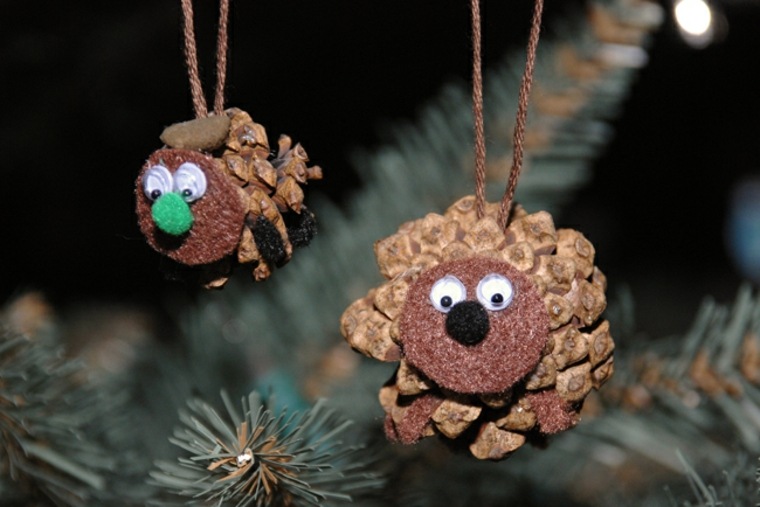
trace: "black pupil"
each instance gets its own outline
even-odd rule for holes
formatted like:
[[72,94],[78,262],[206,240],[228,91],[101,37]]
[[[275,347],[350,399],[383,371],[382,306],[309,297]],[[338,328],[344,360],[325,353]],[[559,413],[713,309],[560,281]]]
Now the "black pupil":
[[182,195],[185,197],[189,197],[192,195],[192,191],[189,189],[186,189],[182,190]]
[[153,190],[152,190],[150,194],[151,198],[154,200],[158,199],[162,194],[161,190],[157,189]]
[[445,308],[446,308],[450,307],[453,303],[452,297],[448,296],[443,296],[440,301],[441,306]]
[[504,301],[504,298],[502,294],[498,293],[495,294],[491,296],[491,302],[496,304],[501,303]]

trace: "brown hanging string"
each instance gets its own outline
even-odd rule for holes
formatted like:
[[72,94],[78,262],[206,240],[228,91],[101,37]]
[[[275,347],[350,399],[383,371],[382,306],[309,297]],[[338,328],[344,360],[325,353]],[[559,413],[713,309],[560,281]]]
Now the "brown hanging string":
[[[181,0],[184,24],[183,29],[185,58],[187,67],[195,116],[199,118],[209,116],[200,76],[194,27],[194,18],[192,0]],[[224,86],[225,88],[228,42],[229,0],[220,0],[219,27],[217,41],[216,70],[216,84],[214,102],[214,114],[222,114],[224,107]]]
[[526,64],[521,84],[513,140],[513,161],[506,190],[502,198],[498,222],[502,228],[506,228],[516,187],[522,168],[524,149],[524,138],[527,119],[527,110],[535,65],[537,44],[539,39],[543,5],[543,0],[535,0],[533,16],[528,45]]
[[472,91],[475,143],[475,189],[477,218],[483,218],[485,214],[485,175],[486,153],[484,129],[483,90],[481,44],[481,20],[479,0],[471,0],[472,43],[473,47]]
[[227,55],[228,51],[228,35],[229,13],[229,0],[220,0],[219,24],[217,40],[216,75],[217,78],[215,91],[214,112],[217,116],[224,112],[224,92],[226,80]]

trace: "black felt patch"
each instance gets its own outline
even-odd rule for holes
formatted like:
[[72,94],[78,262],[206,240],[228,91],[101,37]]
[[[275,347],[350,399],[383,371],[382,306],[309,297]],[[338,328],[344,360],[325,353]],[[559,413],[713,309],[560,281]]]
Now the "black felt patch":
[[263,215],[259,215],[256,219],[252,228],[252,232],[255,244],[264,260],[271,266],[279,266],[286,260],[287,256],[283,240],[277,228],[267,219]]
[[473,345],[482,341],[486,336],[490,328],[490,323],[487,311],[480,303],[473,301],[462,301],[451,308],[446,319],[446,331],[452,338],[464,345]]
[[301,213],[288,213],[284,214],[284,219],[288,234],[289,239],[293,247],[300,247],[307,246],[317,233],[317,224],[315,216],[311,211],[304,206],[301,206]]

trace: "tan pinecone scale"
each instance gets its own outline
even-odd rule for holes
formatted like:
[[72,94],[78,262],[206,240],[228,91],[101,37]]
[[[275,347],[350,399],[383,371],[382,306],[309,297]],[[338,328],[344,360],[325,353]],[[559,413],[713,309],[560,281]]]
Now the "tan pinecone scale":
[[[350,305],[341,317],[341,331],[351,346],[363,354],[382,361],[400,361],[395,377],[380,391],[381,405],[394,422],[400,423],[412,399],[430,392],[444,399],[427,422],[423,436],[438,434],[454,439],[464,434],[475,435],[469,443],[472,454],[481,459],[502,459],[524,444],[529,433],[537,430],[537,417],[529,399],[531,392],[554,391],[574,408],[577,423],[582,402],[591,389],[598,389],[613,373],[613,344],[608,322],[599,318],[606,306],[606,278],[594,264],[595,248],[581,233],[571,229],[556,229],[550,215],[545,211],[529,214],[518,205],[505,232],[497,224],[498,204],[488,204],[484,218],[477,219],[474,195],[457,200],[443,215],[433,214],[401,225],[397,233],[375,243],[375,252],[380,270],[387,281]],[[405,361],[399,342],[399,322],[408,289],[423,271],[443,262],[478,256],[502,260],[529,276],[543,300],[550,321],[550,332],[539,363],[533,372],[507,393],[459,394],[441,388]]]

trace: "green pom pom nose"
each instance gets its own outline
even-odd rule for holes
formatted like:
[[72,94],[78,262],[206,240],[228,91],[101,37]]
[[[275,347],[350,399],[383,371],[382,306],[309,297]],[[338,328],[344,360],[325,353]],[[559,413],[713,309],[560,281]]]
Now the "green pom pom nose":
[[188,204],[182,198],[178,193],[166,193],[153,203],[152,208],[152,217],[157,227],[164,232],[171,235],[178,236],[183,234],[190,230],[193,224],[193,216]]

